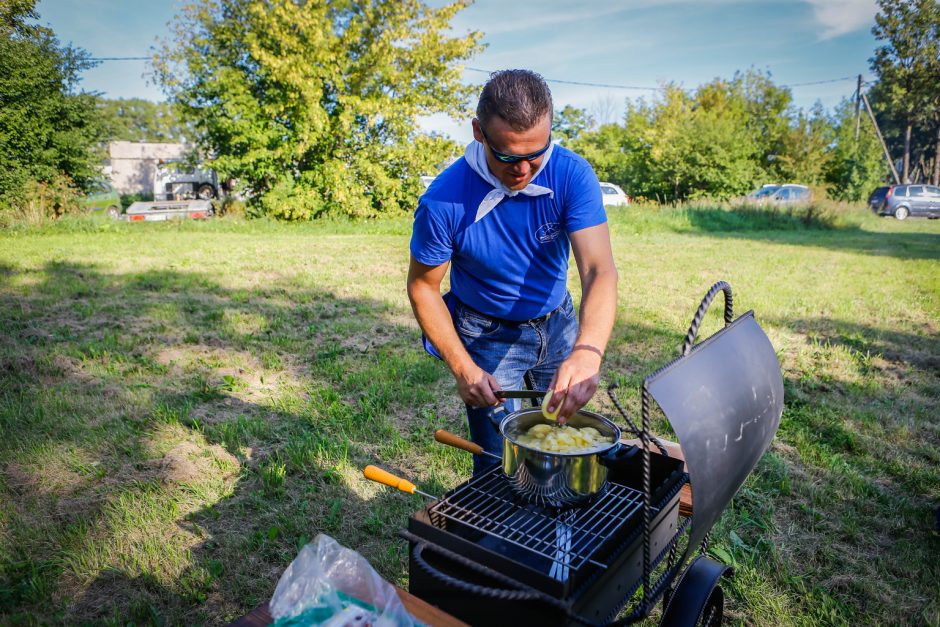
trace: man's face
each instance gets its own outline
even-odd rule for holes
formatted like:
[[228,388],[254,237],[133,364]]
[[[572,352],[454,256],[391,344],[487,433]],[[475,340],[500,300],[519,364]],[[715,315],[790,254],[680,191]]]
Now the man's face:
[[515,163],[505,163],[498,160],[493,154],[493,150],[509,155],[529,155],[545,148],[550,140],[551,128],[551,118],[548,114],[532,128],[522,131],[514,130],[502,117],[494,116],[483,129],[477,118],[472,121],[474,138],[486,146],[485,151],[488,166],[491,173],[510,190],[517,191],[526,187],[544,159],[544,154],[531,161],[521,160]]

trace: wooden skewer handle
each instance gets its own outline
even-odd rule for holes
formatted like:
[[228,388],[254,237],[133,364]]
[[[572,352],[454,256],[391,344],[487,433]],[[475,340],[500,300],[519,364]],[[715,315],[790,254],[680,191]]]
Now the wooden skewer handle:
[[438,429],[434,434],[435,440],[443,444],[467,451],[476,455],[480,455],[484,454],[484,450],[482,446],[465,439],[443,429]]
[[397,489],[410,494],[414,494],[416,490],[415,484],[394,475],[384,470],[373,465],[369,465],[364,468],[363,473],[366,478]]

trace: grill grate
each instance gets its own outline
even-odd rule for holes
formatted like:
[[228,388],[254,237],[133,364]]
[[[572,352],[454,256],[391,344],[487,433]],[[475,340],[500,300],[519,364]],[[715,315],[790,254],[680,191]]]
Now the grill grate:
[[592,555],[615,535],[620,534],[626,521],[642,508],[642,492],[609,481],[606,490],[587,506],[562,510],[543,508],[520,500],[500,468],[495,469],[460,486],[429,507],[430,520],[433,526],[451,531],[464,527],[487,535],[501,543],[508,543],[522,549],[543,560],[552,578],[563,581],[588,563],[604,568],[604,564],[591,560]]

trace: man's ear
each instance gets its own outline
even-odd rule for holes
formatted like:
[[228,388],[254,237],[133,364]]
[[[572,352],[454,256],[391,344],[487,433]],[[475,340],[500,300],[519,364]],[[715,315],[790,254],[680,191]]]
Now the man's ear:
[[480,124],[478,118],[472,118],[472,126],[474,139],[480,143],[484,143],[484,138],[481,130],[480,129]]

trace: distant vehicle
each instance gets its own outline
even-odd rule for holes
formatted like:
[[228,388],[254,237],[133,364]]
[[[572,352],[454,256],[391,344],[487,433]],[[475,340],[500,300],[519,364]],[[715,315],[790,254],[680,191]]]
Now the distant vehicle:
[[779,189],[781,186],[777,184],[764,184],[762,187],[748,194],[746,198],[750,200],[759,200],[766,199]]
[[115,219],[120,217],[121,213],[121,203],[119,195],[109,182],[103,180],[95,183],[90,192],[80,201],[82,206],[93,212],[103,212],[108,216]]
[[630,199],[620,187],[614,184],[606,182],[600,182],[603,202],[604,206],[626,206],[630,204]]
[[870,208],[876,214],[880,212],[885,200],[887,193],[890,188],[889,186],[883,186],[877,188],[872,192],[867,201]]
[[213,208],[210,200],[182,200],[180,201],[143,201],[132,203],[126,211],[126,219],[131,222],[148,221],[162,221],[178,219],[204,219],[213,216]]
[[188,200],[192,199],[209,200],[218,197],[219,185],[216,173],[210,169],[198,168],[185,168],[181,162],[177,161],[160,162],[155,171],[153,187],[153,194],[154,200]]
[[768,184],[746,196],[746,201],[756,204],[781,205],[806,202],[810,202],[812,198],[811,190],[806,185],[792,184],[777,185],[775,184]]
[[812,194],[809,188],[803,185],[789,184],[785,184],[778,188],[770,198],[770,201],[775,204],[786,204],[793,203],[808,202],[812,200]]
[[926,217],[930,219],[940,218],[940,188],[931,185],[915,184],[891,185],[885,195],[885,199],[878,211],[878,215],[892,215],[899,220],[903,220],[910,216]]
[[437,177],[433,176],[421,176],[420,178],[423,185],[424,189],[427,189],[435,179]]

